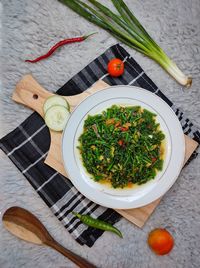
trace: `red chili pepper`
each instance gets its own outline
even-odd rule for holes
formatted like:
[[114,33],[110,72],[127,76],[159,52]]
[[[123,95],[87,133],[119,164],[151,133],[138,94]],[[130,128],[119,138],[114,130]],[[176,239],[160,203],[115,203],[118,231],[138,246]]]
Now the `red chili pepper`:
[[123,140],[119,140],[118,143],[121,147],[124,143]]
[[158,159],[156,157],[152,157],[152,161],[153,163]]
[[119,129],[123,132],[128,131],[129,128],[127,127],[122,127]]
[[119,120],[115,125],[115,127],[117,127],[121,125],[121,122]]
[[56,50],[60,47],[64,45],[77,42],[81,42],[85,40],[90,36],[96,33],[93,33],[86,36],[83,36],[74,38],[66,39],[62,40],[57,43],[45,54],[33,60],[25,60],[25,62],[35,63],[39,61],[47,58],[52,55],[55,51]]

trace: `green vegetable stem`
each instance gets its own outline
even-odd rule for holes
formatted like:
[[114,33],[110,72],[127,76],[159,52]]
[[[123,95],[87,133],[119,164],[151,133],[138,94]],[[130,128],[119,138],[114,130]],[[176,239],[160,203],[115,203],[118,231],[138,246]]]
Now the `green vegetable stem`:
[[89,115],[85,121],[83,132],[79,138],[79,145],[78,147],[84,166],[94,181],[101,183],[107,183],[114,188],[118,188],[131,187],[135,184],[139,185],[155,178],[157,173],[163,169],[163,161],[165,149],[164,142],[165,135],[160,129],[159,124],[156,120],[156,115],[149,111],[138,106],[128,106],[126,107],[114,105],[101,113],[93,116]]
[[169,73],[178,82],[182,85],[189,87],[192,83],[192,78],[185,75],[169,57],[165,53],[161,48],[152,38],[144,28],[128,7],[123,0],[111,0],[114,6],[118,12],[116,14],[107,7],[103,5],[98,1],[94,0],[88,0],[90,4],[85,3],[80,0],[58,0],[86,19],[102,28],[118,39],[120,41],[132,48],[156,61],[159,65]]
[[106,222],[101,220],[95,219],[88,215],[82,215],[78,213],[74,212],[71,213],[73,214],[81,220],[82,222],[88,226],[98,229],[105,230],[103,231],[108,231],[112,232],[116,234],[120,237],[123,238],[122,234],[117,228],[110,224]]

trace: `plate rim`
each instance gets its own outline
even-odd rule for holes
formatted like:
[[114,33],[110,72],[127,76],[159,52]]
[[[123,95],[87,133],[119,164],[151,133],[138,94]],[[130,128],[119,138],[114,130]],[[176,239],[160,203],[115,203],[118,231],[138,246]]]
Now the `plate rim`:
[[[185,142],[184,135],[181,124],[172,108],[164,100],[153,92],[152,92],[140,87],[128,85],[113,85],[115,86],[110,86],[104,89],[98,90],[100,91],[95,92],[88,96],[77,105],[71,114],[69,119],[63,131],[62,136],[62,154],[63,164],[69,178],[74,186],[79,192],[92,201],[96,203],[105,207],[116,209],[132,209],[141,207],[149,204],[155,201],[163,196],[172,186],[176,181],[179,175],[182,168],[184,162],[185,152]],[[169,109],[170,113],[173,114],[174,119],[178,122],[177,127],[181,130],[179,134],[182,132],[181,139],[183,147],[182,148],[181,154],[182,156],[181,160],[179,164],[180,166],[178,170],[177,174],[174,175],[174,178],[162,194],[156,198],[152,198],[155,199],[150,201],[146,202],[145,202],[138,206],[138,205],[134,206],[129,204],[128,202],[126,206],[122,205],[115,205],[109,206],[104,203],[106,202],[101,202],[101,200],[97,200],[86,193],[79,188],[68,170],[67,166],[66,165],[64,154],[64,139],[68,124],[72,115],[75,114],[77,109],[86,101],[93,96],[99,94],[101,94],[107,91],[114,90],[115,88],[119,89],[123,87],[124,88],[125,87],[133,90],[135,89],[145,93],[146,94],[150,96],[154,96],[158,101],[163,103],[167,109]],[[85,114],[89,113],[87,111]],[[73,133],[74,137],[75,133]],[[115,200],[114,198],[113,201]]]

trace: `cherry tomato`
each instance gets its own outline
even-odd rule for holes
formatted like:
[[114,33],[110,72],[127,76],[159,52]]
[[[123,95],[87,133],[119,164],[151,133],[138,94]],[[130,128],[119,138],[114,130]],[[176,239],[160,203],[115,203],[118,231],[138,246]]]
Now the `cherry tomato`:
[[148,244],[151,249],[157,254],[160,255],[164,255],[169,253],[172,249],[174,245],[174,240],[170,233],[167,230],[163,229],[155,229],[149,233],[148,240]]
[[108,72],[111,76],[116,77],[121,76],[124,72],[124,62],[121,60],[117,58],[113,58],[115,59],[110,60],[108,64]]

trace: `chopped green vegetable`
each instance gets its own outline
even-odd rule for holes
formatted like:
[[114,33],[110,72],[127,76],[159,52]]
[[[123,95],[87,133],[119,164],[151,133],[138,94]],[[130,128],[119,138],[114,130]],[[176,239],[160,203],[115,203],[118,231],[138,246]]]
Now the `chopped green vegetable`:
[[93,0],[88,0],[92,5],[92,6],[85,3],[79,0],[59,0],[77,13],[82,16],[89,21],[108,31],[110,33],[115,37],[130,47],[135,49],[140,52],[154,60],[182,85],[189,87],[192,83],[192,78],[186,76],[177,66],[165,53],[151,37],[130,10],[123,0],[112,0],[113,3],[119,14],[114,13],[110,9],[103,5],[99,1]]
[[87,171],[92,175],[92,179],[99,182],[108,182],[115,188],[122,188],[136,184],[142,184],[152,179],[154,179],[158,171],[162,170],[163,164],[163,141],[165,136],[160,129],[159,125],[156,121],[156,115],[149,111],[138,106],[130,106],[124,107],[114,105],[101,113],[94,116],[88,116],[84,123],[84,130],[79,139],[80,144],[78,147],[80,151],[84,165]]

